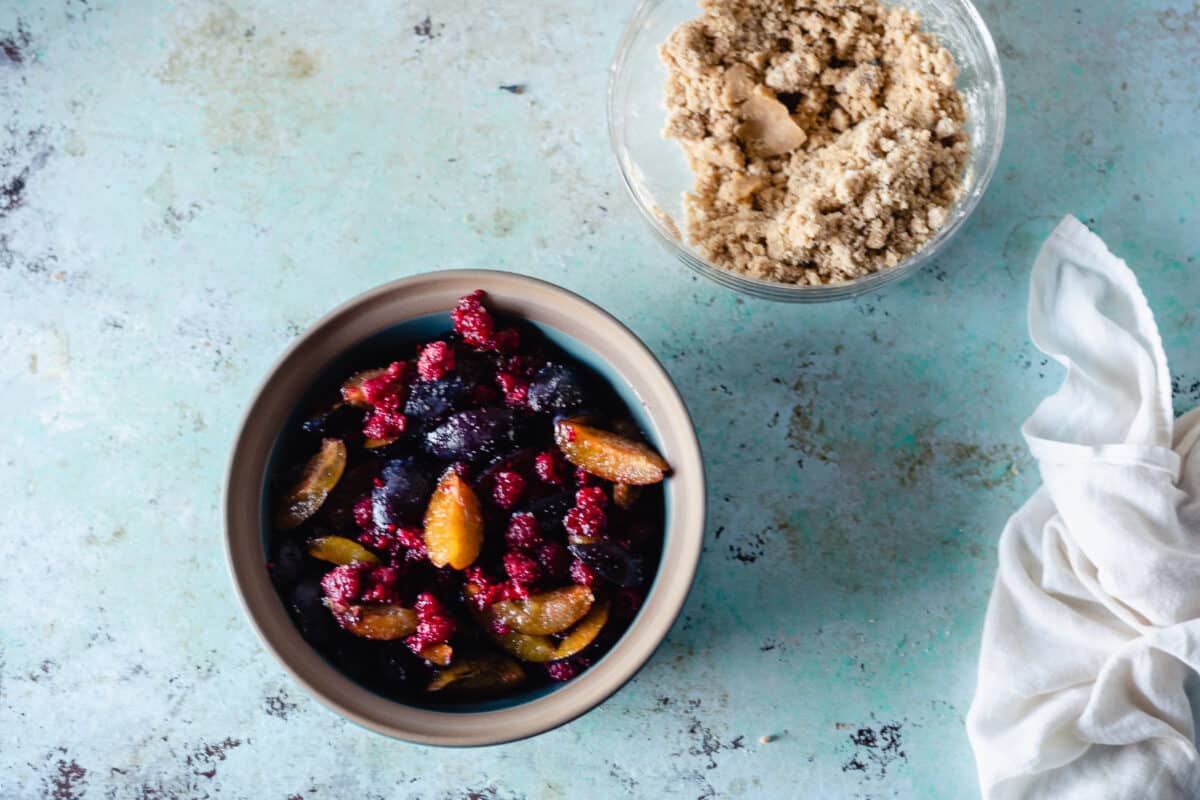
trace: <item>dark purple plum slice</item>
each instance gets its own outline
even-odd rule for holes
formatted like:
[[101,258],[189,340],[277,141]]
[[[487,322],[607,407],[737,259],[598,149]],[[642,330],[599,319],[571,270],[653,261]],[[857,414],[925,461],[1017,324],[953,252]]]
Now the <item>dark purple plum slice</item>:
[[512,409],[496,407],[488,407],[458,412],[425,435],[426,450],[435,457],[446,460],[472,462],[505,454],[517,448],[519,443],[519,419]]
[[615,543],[608,541],[600,541],[586,544],[570,544],[568,550],[593,570],[599,576],[620,586],[627,587],[638,585],[642,580],[642,566],[641,559],[633,555]]
[[376,526],[383,528],[393,525],[399,526],[415,522],[423,512],[433,486],[427,474],[428,470],[414,459],[404,458],[387,462],[380,473],[380,483],[372,490],[372,518]]

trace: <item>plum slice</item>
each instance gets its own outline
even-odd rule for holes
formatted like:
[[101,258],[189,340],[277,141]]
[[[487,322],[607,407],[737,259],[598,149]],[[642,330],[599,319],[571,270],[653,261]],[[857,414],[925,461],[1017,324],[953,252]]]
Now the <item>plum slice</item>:
[[308,552],[311,557],[338,565],[348,565],[357,562],[363,562],[371,564],[379,564],[379,559],[375,554],[356,542],[347,538],[338,536],[324,536],[311,539],[308,544]]
[[568,550],[601,577],[620,586],[629,587],[638,585],[642,580],[642,562],[640,558],[632,554],[613,541],[594,541],[586,543],[572,543],[568,545]]
[[484,529],[484,520],[478,499],[468,483],[451,467],[444,472],[426,510],[424,521],[424,537],[429,559],[435,566],[444,567],[448,565],[459,570],[465,569],[473,563],[478,556],[483,543]]
[[340,439],[327,438],[322,440],[319,451],[307,462],[299,480],[284,496],[275,519],[276,526],[284,531],[294,529],[311,517],[320,507],[340,479],[346,466],[347,452],[345,445]]
[[519,420],[512,409],[497,407],[485,407],[456,413],[426,434],[425,445],[428,452],[435,457],[446,460],[476,461],[510,452],[518,447]]
[[494,603],[485,610],[484,615],[488,622],[499,622],[518,633],[536,635],[553,635],[565,631],[587,614],[594,601],[594,595],[588,587],[572,585],[533,595],[523,600],[506,600]]
[[401,606],[375,603],[350,605],[326,598],[325,604],[339,625],[344,629],[360,637],[374,640],[389,641],[399,639],[416,632],[418,621],[415,610]]
[[561,641],[557,642],[549,636],[524,634],[516,632],[510,632],[503,634],[492,634],[492,638],[501,648],[520,659],[530,663],[544,663],[569,658],[585,648],[594,641],[608,620],[609,612],[609,601],[603,600],[594,605],[587,615],[574,626]]
[[524,681],[525,675],[521,666],[508,657],[495,653],[488,653],[459,658],[448,668],[437,672],[425,689],[430,692],[435,692],[450,688],[456,691],[471,692],[500,692],[517,686]]
[[560,420],[555,425],[555,441],[568,461],[594,475],[615,483],[634,485],[646,485],[661,482],[670,466],[652,448],[640,442],[572,420]]

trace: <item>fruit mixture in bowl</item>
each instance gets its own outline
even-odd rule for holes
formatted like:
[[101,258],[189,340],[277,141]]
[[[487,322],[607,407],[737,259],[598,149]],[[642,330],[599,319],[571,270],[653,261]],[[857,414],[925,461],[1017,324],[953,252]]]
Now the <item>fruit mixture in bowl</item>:
[[273,582],[305,639],[343,670],[376,692],[399,700],[424,704],[492,699],[578,676],[618,639],[638,610],[660,558],[664,515],[661,485],[670,467],[644,438],[613,388],[553,344],[534,325],[493,315],[480,291],[459,299],[446,335],[413,344],[398,360],[351,374],[285,437],[283,464],[272,478],[274,503],[269,566]]

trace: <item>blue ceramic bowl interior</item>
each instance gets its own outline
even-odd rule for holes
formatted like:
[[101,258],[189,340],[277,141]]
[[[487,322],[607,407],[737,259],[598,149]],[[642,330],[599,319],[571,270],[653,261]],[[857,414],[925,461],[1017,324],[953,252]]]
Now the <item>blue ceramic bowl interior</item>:
[[[272,515],[270,479],[285,463],[293,463],[299,455],[287,452],[285,433],[297,430],[315,398],[329,395],[349,374],[395,360],[396,353],[411,353],[417,344],[445,334],[450,330],[446,313],[441,313],[415,318],[388,328],[360,342],[344,352],[322,370],[318,379],[297,401],[285,424],[275,437],[263,482],[260,533],[264,553],[269,552]],[[552,342],[574,359],[588,367],[612,387],[650,443],[661,450],[661,445],[640,401],[632,389],[609,365],[581,342],[549,326],[529,320],[524,321],[537,328]],[[493,711],[511,708],[553,693],[566,684],[551,684],[510,696],[485,702],[425,704],[407,701],[405,705],[431,710],[458,713]],[[669,522],[671,514],[670,493],[664,493],[664,519]],[[652,592],[663,567],[661,558],[647,592]],[[617,647],[615,642],[595,664],[601,663]],[[636,616],[622,635],[622,640],[637,623]],[[327,663],[342,672],[339,667],[326,659]],[[276,595],[276,599],[282,606],[283,600]]]

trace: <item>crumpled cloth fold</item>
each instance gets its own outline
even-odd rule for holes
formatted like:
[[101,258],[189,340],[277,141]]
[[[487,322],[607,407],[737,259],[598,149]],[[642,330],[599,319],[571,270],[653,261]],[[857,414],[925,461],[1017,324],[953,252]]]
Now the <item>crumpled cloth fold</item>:
[[1042,402],[1023,427],[1024,434],[1044,484],[1006,524],[999,543],[999,567],[985,622],[976,694],[966,721],[985,800],[1027,799],[1200,798],[1200,782],[1192,707],[1188,697],[1200,659],[1200,408],[1174,420],[1171,405],[1171,381],[1157,326],[1132,270],[1076,219],[1067,216],[1044,244],[1032,271],[1028,326],[1036,346],[1068,370],[1060,389]]

